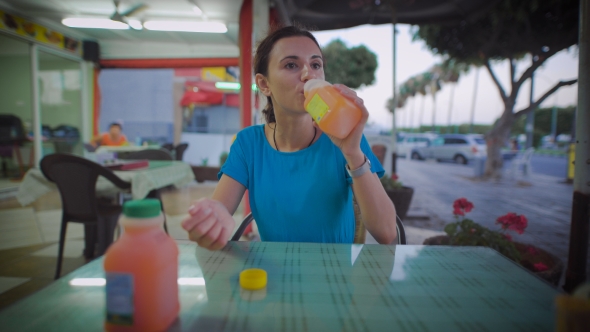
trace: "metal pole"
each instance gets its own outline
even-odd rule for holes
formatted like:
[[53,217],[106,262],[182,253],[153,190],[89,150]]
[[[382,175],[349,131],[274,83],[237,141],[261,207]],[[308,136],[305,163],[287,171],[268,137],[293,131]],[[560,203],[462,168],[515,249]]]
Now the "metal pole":
[[410,115],[410,123],[409,127],[412,133],[414,132],[413,121],[413,115],[415,111],[415,107],[416,101],[415,97],[412,97],[412,107]]
[[450,99],[448,115],[448,128],[447,132],[450,133],[451,133],[451,116],[452,112],[453,102],[455,84],[451,84]]
[[396,27],[397,15],[395,7],[392,1],[392,15],[393,37],[393,44],[392,48],[393,54],[392,73],[393,85],[393,102],[392,127],[391,140],[392,162],[391,170],[392,174],[396,173],[397,146],[396,124],[396,120],[395,111],[397,104],[397,97],[396,74],[396,33],[397,35]]
[[590,89],[590,0],[580,0],[579,37],[578,104],[576,112],[575,165],[574,186],[570,232],[569,251],[564,290],[571,292],[580,284],[587,280],[590,267],[588,260],[590,221],[590,97],[587,93]]
[[42,153],[42,143],[41,120],[41,111],[39,93],[40,93],[38,72],[39,68],[38,57],[38,49],[37,45],[33,43],[30,47],[31,57],[31,68],[32,90],[33,114],[33,130],[34,138],[33,145],[35,166],[38,167],[43,154]]
[[475,80],[473,93],[471,111],[470,126],[469,133],[473,133],[474,127],[474,117],[476,101],[477,91],[478,87],[479,67],[476,68],[475,76]]
[[436,93],[434,93],[433,96],[433,105],[432,116],[432,120],[431,131],[434,132],[435,132],[435,123],[436,105]]
[[551,133],[552,139],[553,137],[553,143],[556,144],[556,139],[557,133],[556,135],[557,119],[557,90],[555,93],[555,100],[554,105],[552,111]]
[[422,96],[421,109],[419,116],[418,127],[418,132],[420,132],[421,131],[423,115],[424,111],[425,101],[425,96]]

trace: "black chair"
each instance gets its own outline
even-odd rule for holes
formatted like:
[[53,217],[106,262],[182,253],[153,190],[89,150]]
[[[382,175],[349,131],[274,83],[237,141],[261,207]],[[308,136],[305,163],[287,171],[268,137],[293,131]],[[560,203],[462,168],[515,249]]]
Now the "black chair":
[[[170,153],[163,149],[156,150],[154,149],[145,149],[147,150],[134,151],[127,154],[123,157],[118,158],[124,160],[136,160],[145,159],[155,161],[172,161],[173,159]],[[161,203],[162,208],[162,212],[164,215],[164,228],[167,234],[168,232],[167,225],[165,216],[164,207],[161,196],[161,189],[155,189],[149,192],[147,196],[149,198],[154,198],[158,199]]]
[[130,152],[125,154],[126,155],[119,156],[119,159],[126,160],[137,160],[144,159],[158,161],[172,161],[173,159],[171,154],[167,151],[163,149],[145,149],[147,150],[142,150]]
[[181,161],[183,160],[183,157],[184,153],[188,147],[188,143],[179,143],[175,148],[175,159]]
[[174,145],[171,143],[166,143],[162,145],[162,148],[165,149],[171,153],[174,151]]
[[112,241],[117,218],[121,211],[121,205],[113,204],[103,199],[99,200],[96,195],[96,183],[99,175],[105,178],[121,189],[130,189],[131,183],[122,180],[111,171],[94,162],[77,156],[66,154],[51,154],[42,159],[40,165],[43,175],[48,179],[56,184],[60,193],[62,204],[62,219],[59,240],[59,246],[55,280],[60,277],[62,264],[66,230],[68,222],[84,223],[85,227],[85,248],[84,255],[88,258],[93,258],[97,239],[99,246],[98,250],[101,255]]
[[[252,222],[253,218],[252,213],[249,213],[244,219],[232,237],[230,241],[239,241],[244,232],[248,225]],[[402,221],[396,214],[397,244],[401,244],[403,245],[407,244],[405,229]],[[364,243],[364,235],[359,237],[358,232],[360,231],[364,232],[365,230],[364,226],[360,226],[358,222],[362,223],[359,218],[355,218],[357,224],[355,238],[355,244],[362,238],[362,243]]]

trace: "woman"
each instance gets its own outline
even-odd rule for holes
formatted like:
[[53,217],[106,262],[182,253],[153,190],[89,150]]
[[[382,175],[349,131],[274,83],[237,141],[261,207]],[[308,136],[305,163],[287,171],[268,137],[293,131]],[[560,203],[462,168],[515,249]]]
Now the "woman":
[[319,45],[311,33],[292,26],[275,30],[260,43],[254,60],[255,80],[260,92],[266,96],[268,103],[264,113],[267,124],[249,127],[239,133],[221,170],[219,182],[211,198],[197,201],[189,209],[189,215],[181,224],[189,233],[189,238],[203,247],[214,250],[224,247],[236,226],[233,216],[246,189],[249,193],[251,208],[263,241],[321,242],[353,243],[355,223],[352,205],[352,190],[359,205],[365,227],[379,243],[392,243],[396,238],[395,208],[385,192],[376,173],[383,176],[383,168],[372,152],[362,132],[368,117],[368,111],[354,91],[342,85],[334,85],[338,90],[362,109],[362,117],[359,123],[345,139],[330,137],[321,131],[304,108],[303,85],[310,79],[324,79],[324,62]]

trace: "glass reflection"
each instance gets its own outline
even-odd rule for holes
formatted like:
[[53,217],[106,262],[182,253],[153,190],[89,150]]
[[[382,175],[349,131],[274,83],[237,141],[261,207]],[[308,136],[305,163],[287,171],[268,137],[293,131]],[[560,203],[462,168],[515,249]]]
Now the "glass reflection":
[[411,269],[406,263],[412,258],[417,257],[422,249],[423,251],[423,246],[410,246],[402,245],[395,247],[395,253],[394,260],[393,269],[390,276],[390,281],[400,281],[405,280],[407,276],[406,273]]

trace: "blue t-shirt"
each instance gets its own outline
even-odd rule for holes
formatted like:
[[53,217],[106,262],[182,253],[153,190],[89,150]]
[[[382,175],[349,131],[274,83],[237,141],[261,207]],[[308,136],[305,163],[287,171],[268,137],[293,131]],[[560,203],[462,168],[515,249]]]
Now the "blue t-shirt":
[[[265,136],[264,125],[256,125],[244,129],[238,133],[226,161],[218,174],[218,178],[225,174],[245,186],[249,191],[250,206],[263,241],[338,243],[352,243],[354,238],[355,220],[352,203],[352,180],[345,169],[346,161],[340,149],[334,145],[327,135],[322,134],[316,142],[309,147],[295,152],[278,152],[270,145]],[[362,136],[361,149],[371,162],[371,171],[381,177],[384,172],[383,167],[372,152],[367,140]]]

